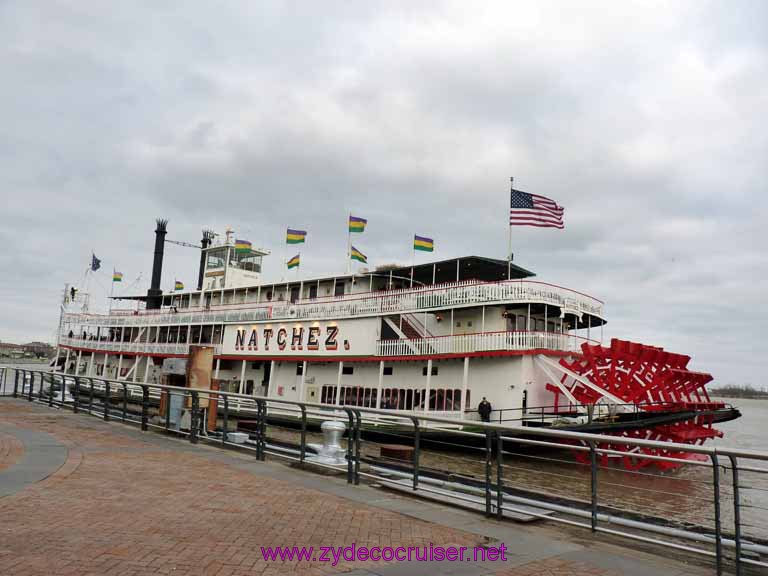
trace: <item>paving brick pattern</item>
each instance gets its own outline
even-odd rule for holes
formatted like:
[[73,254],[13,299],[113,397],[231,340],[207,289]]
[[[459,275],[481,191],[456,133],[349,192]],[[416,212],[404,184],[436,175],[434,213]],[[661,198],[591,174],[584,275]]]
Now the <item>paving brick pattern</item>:
[[24,447],[22,443],[12,435],[6,434],[0,432],[0,471],[4,469],[9,468],[15,464],[19,460],[20,460],[24,452]]
[[494,572],[494,576],[570,576],[574,575],[581,576],[619,576],[618,572],[608,571],[594,567],[582,562],[577,562],[556,558],[553,558],[535,562],[514,568]]
[[[384,565],[367,562],[344,563],[334,567],[324,563],[268,563],[262,559],[259,546],[364,546],[477,545],[480,536],[417,519],[244,470],[215,460],[211,449],[191,450],[186,443],[158,441],[158,435],[148,432],[142,436],[119,424],[106,424],[90,418],[0,399],[0,423],[11,424],[49,433],[70,450],[65,464],[48,478],[0,500],[0,574],[5,576],[72,575],[112,576],[189,574],[205,576],[303,574],[328,574],[360,569],[376,571]],[[553,558],[505,570],[493,565],[484,573],[511,576],[610,575],[589,565]],[[6,434],[0,436],[0,463],[10,459],[7,455],[19,448]]]

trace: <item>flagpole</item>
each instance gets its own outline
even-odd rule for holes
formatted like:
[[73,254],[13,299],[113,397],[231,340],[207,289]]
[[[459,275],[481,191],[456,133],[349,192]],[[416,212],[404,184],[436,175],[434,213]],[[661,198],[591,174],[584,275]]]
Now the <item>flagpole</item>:
[[[508,276],[508,280],[511,280],[511,272],[512,250],[512,226],[509,220],[509,212],[508,215]],[[510,177],[510,200],[513,188],[514,177]],[[511,201],[510,203],[510,210],[511,208]]]
[[349,212],[348,215],[347,225],[348,229],[348,236],[347,257],[347,274],[351,274],[351,230],[350,228],[351,212]]
[[[415,247],[412,242],[412,262],[410,274],[410,284],[409,288],[413,288],[413,281],[415,262],[415,254],[416,252]],[[415,235],[414,233],[414,237],[415,239]]]
[[115,281],[114,280],[114,267],[113,270],[113,275],[110,293],[110,295],[108,303],[108,310],[110,314],[111,312],[112,298],[113,294]]

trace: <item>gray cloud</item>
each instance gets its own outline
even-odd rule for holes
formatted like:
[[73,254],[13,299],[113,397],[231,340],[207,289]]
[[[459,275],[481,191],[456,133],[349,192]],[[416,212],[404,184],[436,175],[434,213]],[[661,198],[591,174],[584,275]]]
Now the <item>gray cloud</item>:
[[[0,4],[2,87],[0,99],[0,182],[3,198],[0,263],[1,339],[51,339],[56,324],[59,292],[65,282],[79,282],[92,249],[104,260],[105,275],[90,286],[97,303],[103,303],[112,266],[126,273],[126,288],[143,272],[134,290],[145,290],[151,266],[153,217],[168,216],[172,238],[196,241],[202,226],[231,227],[274,252],[266,277],[280,277],[284,226],[306,227],[311,235],[303,251],[304,275],[343,270],[347,211],[368,217],[369,229],[356,241],[375,263],[409,261],[411,233],[434,235],[440,258],[472,253],[501,257],[505,254],[508,176],[513,174],[521,188],[553,197],[567,207],[567,230],[514,229],[515,260],[546,280],[591,292],[608,302],[606,336],[627,337],[693,355],[696,369],[712,371],[720,382],[760,382],[762,358],[767,354],[762,297],[768,287],[765,232],[768,137],[762,127],[768,119],[768,8],[762,1],[728,3],[609,2],[472,5],[465,3],[324,3],[315,7],[303,3],[192,5],[8,2]],[[171,246],[163,282],[194,282],[197,254]]]

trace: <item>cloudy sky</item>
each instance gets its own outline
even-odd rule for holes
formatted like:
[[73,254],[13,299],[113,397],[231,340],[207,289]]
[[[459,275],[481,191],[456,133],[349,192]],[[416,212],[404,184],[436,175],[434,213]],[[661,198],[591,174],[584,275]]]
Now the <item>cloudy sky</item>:
[[[694,368],[713,372],[718,382],[765,384],[767,263],[765,222],[768,216],[768,3],[761,1],[589,2],[136,2],[0,0],[0,191],[3,200],[0,215],[0,340],[53,339],[63,283],[80,283],[93,249],[104,267],[88,286],[95,304],[103,307],[113,266],[125,273],[122,291],[146,290],[151,270],[154,217],[169,218],[169,238],[196,242],[202,227],[231,228],[274,253],[264,264],[268,278],[280,278],[285,226],[307,228],[310,240],[302,250],[302,275],[344,270],[347,211],[369,218],[368,231],[354,240],[374,264],[409,261],[412,233],[435,237],[439,258],[472,254],[505,257],[509,176],[520,189],[553,197],[566,207],[566,230],[514,228],[515,261],[546,280],[587,291],[608,302],[606,336],[624,337],[693,355]],[[197,252],[169,245],[163,283],[196,281]]]

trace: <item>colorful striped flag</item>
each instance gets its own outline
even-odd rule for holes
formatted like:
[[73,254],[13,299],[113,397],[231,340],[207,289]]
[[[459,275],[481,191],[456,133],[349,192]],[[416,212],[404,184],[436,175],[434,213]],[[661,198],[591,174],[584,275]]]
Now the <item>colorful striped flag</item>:
[[286,244],[297,244],[304,243],[306,239],[307,232],[305,231],[292,229],[288,228],[286,236]]
[[363,253],[353,246],[351,246],[350,257],[352,260],[356,260],[362,263],[367,263],[367,257]]
[[123,278],[123,273],[115,270],[113,272],[113,276],[112,281],[115,282],[121,282]]
[[413,249],[421,251],[432,252],[434,251],[434,240],[430,238],[420,236],[415,234],[414,239]]
[[235,242],[235,252],[239,254],[249,254],[252,250],[252,243],[246,240],[237,239]]
[[178,291],[179,290],[183,290],[184,288],[184,283],[178,280],[175,280],[175,285],[174,290]]
[[350,215],[349,218],[349,233],[363,233],[367,224],[367,220],[362,218]]
[[287,268],[290,269],[295,268],[300,266],[300,254],[298,254],[293,257],[287,261]]

